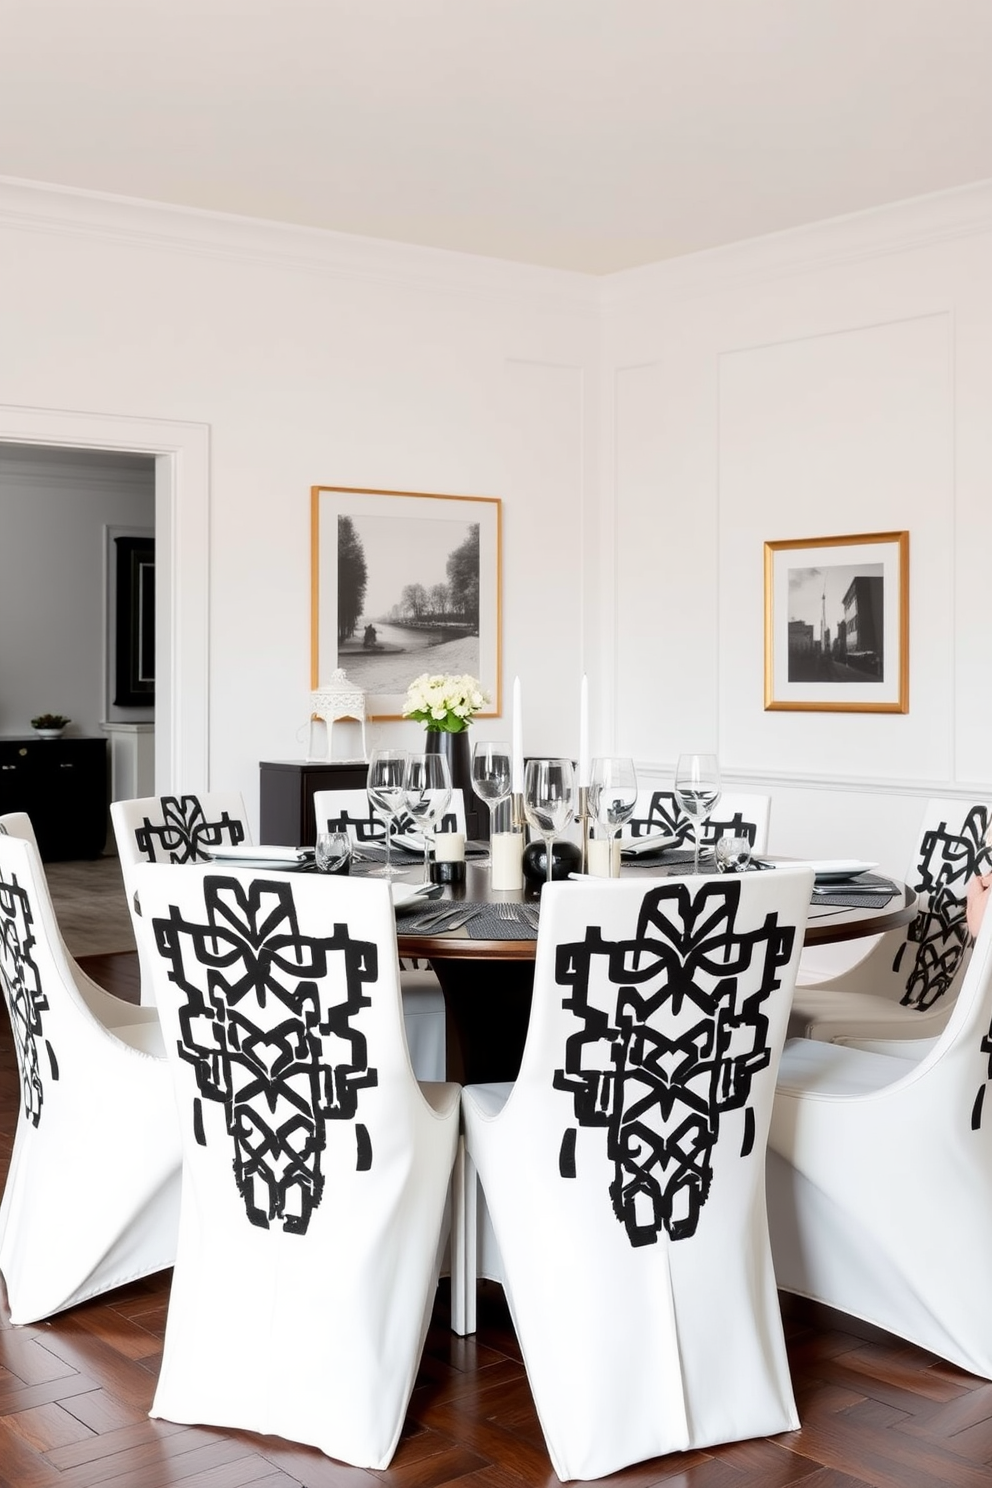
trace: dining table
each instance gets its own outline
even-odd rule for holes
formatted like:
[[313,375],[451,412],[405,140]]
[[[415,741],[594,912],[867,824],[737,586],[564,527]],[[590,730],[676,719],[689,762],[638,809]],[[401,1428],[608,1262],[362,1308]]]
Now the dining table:
[[[448,1077],[468,1084],[514,1079],[519,1067],[530,1011],[542,884],[525,883],[521,890],[493,890],[484,844],[470,845],[463,881],[441,885],[436,896],[397,913],[398,950],[403,961],[427,959],[438,978],[445,998],[448,1032]],[[917,913],[917,894],[900,880],[864,875],[860,886],[826,885],[813,893],[804,939],[806,947],[875,936],[910,922]],[[692,871],[692,852],[662,854],[658,862],[623,862],[620,877],[643,878],[646,888],[651,879]],[[429,918],[446,905],[472,914],[466,923],[451,930]],[[397,882],[415,885],[423,881],[423,863],[412,861]],[[762,863],[788,865],[790,859],[763,857]],[[717,873],[712,862],[701,864],[701,871]],[[370,865],[356,862],[352,871],[361,872]]]

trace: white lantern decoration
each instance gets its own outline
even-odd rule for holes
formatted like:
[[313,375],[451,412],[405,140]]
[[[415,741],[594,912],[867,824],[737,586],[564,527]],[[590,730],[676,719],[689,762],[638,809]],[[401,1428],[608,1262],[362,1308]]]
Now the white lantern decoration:
[[368,761],[365,731],[365,692],[350,681],[341,667],[333,671],[329,684],[312,692],[307,759],[312,761],[318,758],[313,751],[315,722],[322,720],[326,726],[326,761],[332,761],[332,726],[335,721],[347,719],[359,721],[361,725],[362,759]]

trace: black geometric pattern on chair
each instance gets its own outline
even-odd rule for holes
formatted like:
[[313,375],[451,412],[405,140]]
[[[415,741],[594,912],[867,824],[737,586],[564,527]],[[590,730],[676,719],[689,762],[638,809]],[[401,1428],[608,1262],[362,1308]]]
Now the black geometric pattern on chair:
[[32,932],[33,921],[27,894],[14,877],[9,883],[0,876],[0,969],[20,1073],[25,1118],[37,1128],[40,1122],[44,1096],[39,1049],[44,1041],[52,1080],[59,1079],[58,1065],[50,1043],[44,1036],[43,1015],[50,1007],[42,989],[39,971],[32,957],[35,938]]
[[[662,834],[676,837],[679,846],[693,845],[693,822],[680,808],[673,792],[657,791],[651,794],[647,816],[630,818],[628,828],[632,837]],[[744,836],[753,846],[756,838],[756,824],[745,821],[739,811],[728,817],[720,818],[715,814],[705,823],[701,840],[708,843],[715,842],[722,835]]]
[[151,862],[181,863],[206,861],[210,849],[223,845],[237,845],[245,840],[245,826],[224,811],[217,821],[208,822],[199,798],[193,795],[181,797],[161,797],[160,802],[164,819],[162,823],[153,823],[146,817],[141,827],[135,830],[136,847]]
[[[614,1173],[609,1190],[615,1215],[624,1226],[632,1247],[655,1243],[663,1229],[673,1241],[692,1236],[711,1187],[713,1155],[723,1111],[745,1110],[743,1157],[752,1149],[754,1115],[748,1105],[753,1077],[769,1065],[768,1020],[762,1005],[779,984],[778,971],[791,957],[795,930],[780,926],[772,913],[757,931],[735,930],[740,884],[708,883],[691,897],[685,884],[672,880],[645,895],[634,940],[607,942],[598,927],[589,927],[584,941],[557,947],[556,980],[572,989],[563,1003],[583,1025],[566,1040],[564,1067],[555,1072],[554,1088],[570,1093],[579,1126],[604,1129]],[[562,1140],[561,1176],[574,1176],[575,1129],[567,1129]],[[739,979],[756,963],[761,973],[750,995],[743,995]],[[663,902],[675,907],[672,923],[659,912]]]
[[[385,825],[383,820],[370,812],[368,816],[354,816],[344,807],[340,812],[327,818],[325,828],[320,828],[318,823],[318,830],[337,831],[353,830],[355,843],[360,843],[385,844]],[[412,816],[403,811],[395,819],[394,835],[420,831]],[[438,831],[457,831],[457,817],[452,813],[439,818]]]
[[[905,970],[906,982],[900,1004],[922,1010],[930,1007],[952,986],[969,940],[966,918],[966,890],[968,881],[981,870],[979,860],[986,851],[984,839],[988,823],[988,809],[980,804],[970,807],[960,828],[949,828],[946,820],[923,832],[915,889],[923,898],[924,906],[912,924],[893,961],[893,971]],[[904,962],[912,954],[912,963],[904,968]]]
[[[351,1022],[371,1000],[363,992],[378,976],[376,943],[351,939],[346,925],[336,924],[326,938],[300,935],[291,887],[277,882],[208,876],[204,881],[206,924],[189,923],[172,905],[169,918],[153,921],[158,952],[171,964],[171,978],[187,997],[180,1014],[179,1054],[193,1066],[200,1095],[194,1103],[196,1139],[205,1146],[201,1100],[221,1103],[234,1149],[234,1172],[250,1223],[268,1229],[277,1221],[285,1232],[304,1234],[325,1190],[320,1157],[326,1145],[325,1121],[354,1122],[357,1169],[371,1168],[372,1152],[367,1129],[357,1121],[359,1090],[377,1085],[377,1070],[369,1067],[366,1038]],[[334,994],[338,1000],[321,1008],[321,998]]]

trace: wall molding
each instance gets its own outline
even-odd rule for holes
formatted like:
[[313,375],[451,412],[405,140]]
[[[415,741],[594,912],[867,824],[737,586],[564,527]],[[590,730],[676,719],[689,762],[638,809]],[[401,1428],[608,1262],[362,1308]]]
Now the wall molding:
[[106,243],[285,269],[289,271],[425,290],[447,296],[460,295],[519,304],[528,300],[598,313],[601,281],[595,276],[428,247],[107,194],[0,176],[0,228],[76,238],[96,238]]
[[645,298],[706,297],[724,290],[823,271],[876,258],[917,251],[933,245],[992,232],[992,179],[807,225],[616,273],[603,281],[603,304],[606,309],[642,308]]
[[[812,792],[880,796],[895,798],[938,798],[992,801],[992,782],[952,782],[942,779],[924,779],[902,780],[892,778],[815,774],[796,772],[762,772],[720,767],[723,786],[767,793],[776,789],[803,790]],[[666,762],[634,760],[639,781],[660,788],[671,788],[677,761]]]

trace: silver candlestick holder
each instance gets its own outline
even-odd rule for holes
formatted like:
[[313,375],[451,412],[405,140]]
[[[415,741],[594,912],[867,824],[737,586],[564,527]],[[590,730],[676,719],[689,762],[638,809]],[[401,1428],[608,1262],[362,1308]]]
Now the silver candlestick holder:
[[580,785],[578,789],[578,805],[577,818],[580,828],[580,849],[581,853],[580,870],[583,874],[588,873],[588,847],[590,818],[589,803],[589,787]]

